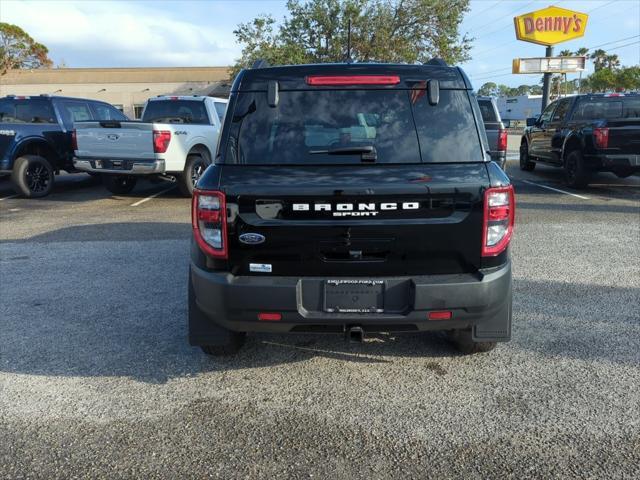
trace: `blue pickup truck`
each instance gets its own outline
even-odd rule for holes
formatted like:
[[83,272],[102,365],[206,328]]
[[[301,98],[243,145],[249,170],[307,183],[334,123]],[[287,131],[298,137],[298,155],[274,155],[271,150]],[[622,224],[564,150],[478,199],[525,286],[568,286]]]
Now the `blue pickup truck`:
[[129,120],[124,114],[108,103],[93,100],[55,96],[42,95],[38,96],[7,96],[0,99],[0,176],[10,174],[13,185],[17,193],[29,198],[43,197],[49,194],[53,186],[54,176],[62,171],[75,172],[72,161],[74,152],[73,123],[81,121],[106,121],[113,120],[124,121]]

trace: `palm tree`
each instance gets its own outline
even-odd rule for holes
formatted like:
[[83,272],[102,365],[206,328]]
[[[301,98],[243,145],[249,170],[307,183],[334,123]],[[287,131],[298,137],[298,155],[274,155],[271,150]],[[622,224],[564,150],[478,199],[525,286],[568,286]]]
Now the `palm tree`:
[[580,48],[573,53],[577,56],[587,56],[589,49],[585,47],[582,47]]
[[589,55],[589,58],[593,60],[594,66],[594,71],[598,71],[606,66],[606,59],[608,55],[603,49],[598,49]]
[[558,54],[562,57],[568,56],[572,56],[573,54],[574,53],[570,50],[563,50]]

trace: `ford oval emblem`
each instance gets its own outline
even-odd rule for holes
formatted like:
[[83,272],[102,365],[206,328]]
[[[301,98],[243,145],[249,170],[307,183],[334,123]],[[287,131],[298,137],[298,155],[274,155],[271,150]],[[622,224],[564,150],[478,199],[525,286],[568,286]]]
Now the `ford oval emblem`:
[[263,243],[266,239],[263,235],[256,233],[244,233],[239,236],[240,242],[246,244],[251,245],[255,245]]

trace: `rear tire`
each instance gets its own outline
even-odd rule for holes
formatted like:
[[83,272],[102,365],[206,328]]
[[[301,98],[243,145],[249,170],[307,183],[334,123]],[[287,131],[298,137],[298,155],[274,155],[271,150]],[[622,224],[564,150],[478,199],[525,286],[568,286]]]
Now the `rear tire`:
[[14,188],[18,193],[28,198],[39,198],[47,195],[52,191],[54,180],[54,173],[53,168],[49,161],[43,157],[35,155],[25,155],[16,159],[14,165],[11,176]]
[[205,354],[212,356],[228,356],[236,354],[245,343],[246,336],[246,332],[237,332],[229,330],[214,323],[198,306],[195,297],[193,286],[189,279],[188,296],[188,312],[190,331],[191,335],[193,326],[199,326],[201,330],[205,324],[206,328],[206,337],[209,343],[206,345],[200,345],[200,347]]
[[564,163],[565,181],[568,186],[577,189],[582,189],[587,187],[591,177],[591,173],[585,164],[584,159],[580,150],[572,150],[567,156]]
[[487,352],[493,350],[496,346],[498,342],[477,342],[472,339],[472,328],[460,329],[449,332],[449,339],[462,354],[473,354]]
[[528,146],[526,142],[525,142],[520,145],[519,161],[520,169],[524,171],[534,171],[536,164],[530,160],[528,150]]
[[178,186],[182,195],[186,197],[191,197],[196,184],[202,174],[209,164],[204,157],[197,155],[188,155],[183,173],[178,176]]
[[127,194],[131,192],[134,188],[136,186],[137,180],[135,177],[126,175],[114,175],[104,174],[102,177],[103,185],[113,194],[118,195]]

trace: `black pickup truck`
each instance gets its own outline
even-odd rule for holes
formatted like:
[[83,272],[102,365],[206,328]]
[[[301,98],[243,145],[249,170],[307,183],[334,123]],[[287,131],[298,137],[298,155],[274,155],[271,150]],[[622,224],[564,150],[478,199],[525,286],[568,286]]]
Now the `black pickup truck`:
[[244,69],[234,81],[215,164],[210,166],[199,180],[192,202],[193,235],[189,282],[189,334],[191,345],[199,345],[207,354],[228,354],[239,350],[247,332],[291,332],[342,333],[357,342],[368,332],[413,332],[445,329],[464,353],[487,351],[511,335],[511,264],[508,249],[514,226],[514,193],[508,177],[489,156],[477,101],[464,71],[438,60],[423,65],[365,64],[325,64]]
[[76,172],[72,162],[74,151],[72,134],[74,122],[92,120],[128,120],[124,114],[108,103],[86,99],[41,95],[39,96],[9,96],[0,98],[0,174],[10,174],[15,190],[26,197],[34,198],[48,195],[53,187],[54,175],[63,170],[69,172]]
[[640,94],[598,94],[578,95],[557,100],[549,105],[538,117],[527,119],[527,126],[521,140],[520,153],[520,169],[530,171],[534,169],[537,161],[563,168],[567,185],[576,188],[583,188],[587,186],[595,172],[612,172],[620,177],[626,177],[640,171]]

